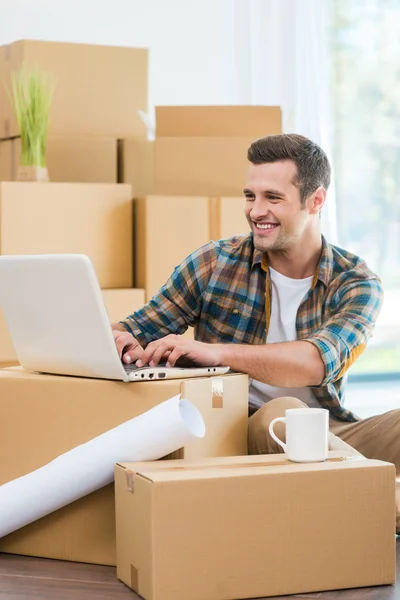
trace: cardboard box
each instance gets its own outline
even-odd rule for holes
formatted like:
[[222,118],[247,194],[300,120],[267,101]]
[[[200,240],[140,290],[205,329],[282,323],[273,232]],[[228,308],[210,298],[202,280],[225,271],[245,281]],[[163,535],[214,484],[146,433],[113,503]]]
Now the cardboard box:
[[[207,425],[205,438],[190,443],[176,455],[191,459],[214,456],[241,455],[247,453],[248,380],[246,375],[227,375],[223,377],[165,381],[128,383],[85,378],[32,374],[18,367],[0,370],[0,485],[41,467],[61,454],[142,413],[179,393],[198,407]],[[0,552],[5,552],[84,562],[116,565],[115,539],[114,490],[111,484],[0,540]]]
[[208,197],[198,197],[149,196],[135,201],[135,285],[146,290],[146,302],[164,285],[172,273],[174,268],[193,251],[210,240],[209,233],[210,227],[209,220],[210,214]]
[[12,176],[15,171],[13,161],[13,145],[12,140],[8,140],[4,141],[0,141],[0,181],[7,181],[12,180]]
[[[39,41],[22,40],[0,48],[0,72],[7,88],[11,90],[11,73],[19,68],[23,63],[28,67],[38,68],[54,76],[56,84],[50,115],[49,134],[88,135],[110,136],[120,138],[133,136],[145,137],[146,134],[137,110],[146,111],[148,102],[148,49]],[[17,137],[20,133],[5,87],[1,85],[2,105],[0,128],[0,138]]]
[[[117,183],[117,139],[109,137],[48,136],[46,156],[49,179],[54,182],[74,182]],[[0,141],[0,181],[16,181],[21,157],[21,138]]]
[[211,196],[242,196],[248,164],[246,151],[254,140],[267,135],[281,133],[282,129],[280,108],[264,106],[171,106],[167,107],[156,107],[156,138],[154,142],[131,139],[122,140],[120,146],[120,181],[131,184],[135,198],[151,194],[160,195]]
[[243,195],[240,197],[232,197],[210,198],[210,239],[217,240],[228,238],[241,234],[247,234],[251,231],[245,215],[245,200]]
[[115,468],[117,539],[117,576],[146,600],[217,600],[253,598],[386,584],[395,582],[395,466],[388,463],[360,458],[342,459],[333,455],[326,463],[300,464],[290,463],[283,454],[208,460],[191,463],[184,461],[161,463],[122,463]]
[[128,139],[119,140],[118,147],[118,180],[123,183],[129,183],[132,187],[133,198],[141,198],[153,193],[154,165],[154,143],[150,141],[130,138]]
[[101,290],[109,318],[111,323],[116,323],[124,319],[135,311],[140,309],[145,303],[145,293],[143,289],[110,289],[106,290]]
[[133,266],[132,216],[133,206],[130,186],[118,184],[2,182],[0,186],[0,254],[82,253],[88,256],[93,262],[101,288],[128,288],[133,286]]
[[156,107],[156,138],[154,144],[154,194],[181,195],[235,196],[242,195],[248,165],[247,150],[254,140],[267,135],[281,133],[281,111],[279,107],[253,106],[173,107]]

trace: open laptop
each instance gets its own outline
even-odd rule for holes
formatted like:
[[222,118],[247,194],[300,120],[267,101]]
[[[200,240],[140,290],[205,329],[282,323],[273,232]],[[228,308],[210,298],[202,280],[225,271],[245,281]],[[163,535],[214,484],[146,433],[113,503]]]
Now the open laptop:
[[124,365],[118,355],[109,320],[93,265],[87,256],[75,254],[0,256],[0,304],[19,362],[25,369],[38,372],[127,381],[192,377],[219,375],[227,372],[230,367],[146,367],[138,368],[134,365]]

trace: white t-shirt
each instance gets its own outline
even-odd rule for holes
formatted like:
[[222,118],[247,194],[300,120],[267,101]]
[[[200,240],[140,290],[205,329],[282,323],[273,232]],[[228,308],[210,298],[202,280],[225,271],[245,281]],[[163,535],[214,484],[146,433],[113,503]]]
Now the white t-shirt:
[[[293,341],[297,339],[296,320],[298,309],[304,298],[310,289],[312,284],[313,276],[302,279],[290,279],[270,267],[271,289],[271,312],[267,343],[273,343]],[[291,388],[284,388],[272,386],[253,379],[250,383],[249,394],[249,402],[251,406],[260,407],[267,401],[284,396],[291,396],[299,398],[309,406],[321,407],[309,387]]]

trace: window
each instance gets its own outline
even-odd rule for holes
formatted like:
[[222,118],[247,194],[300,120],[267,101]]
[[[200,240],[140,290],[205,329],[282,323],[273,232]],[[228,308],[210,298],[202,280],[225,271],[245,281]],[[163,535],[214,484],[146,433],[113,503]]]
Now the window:
[[333,15],[332,39],[333,49],[333,91],[335,132],[333,161],[334,165],[338,224],[338,244],[361,256],[382,279],[385,291],[385,301],[375,332],[366,352],[355,364],[350,372],[350,377],[355,374],[382,377],[400,372],[400,0],[335,0],[332,5]]

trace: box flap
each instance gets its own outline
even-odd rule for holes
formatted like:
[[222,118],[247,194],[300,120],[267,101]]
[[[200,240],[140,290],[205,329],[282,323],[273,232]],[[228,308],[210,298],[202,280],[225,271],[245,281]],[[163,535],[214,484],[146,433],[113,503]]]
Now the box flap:
[[281,107],[269,106],[157,106],[156,111],[156,137],[211,137],[220,136],[225,137],[252,136],[256,139],[266,135],[281,133]]
[[363,456],[337,451],[331,451],[327,461],[311,463],[296,463],[289,461],[285,454],[213,458],[200,461],[189,461],[185,460],[161,461],[134,463],[121,463],[117,466],[126,471],[128,489],[132,491],[135,475],[155,483],[159,482],[201,479],[209,479],[225,477],[238,477],[269,474],[275,473],[312,472],[350,468],[373,468],[387,466],[394,469],[392,464],[381,461],[367,459]]
[[[129,462],[121,461],[118,465],[133,472],[147,472],[156,470],[181,469],[193,469],[230,466],[245,466],[261,464],[277,465],[284,464],[289,462],[285,454],[283,454],[228,456],[213,457],[196,460],[175,459],[173,460]],[[349,452],[341,451],[329,451],[329,459],[343,460],[346,456],[355,456]]]

